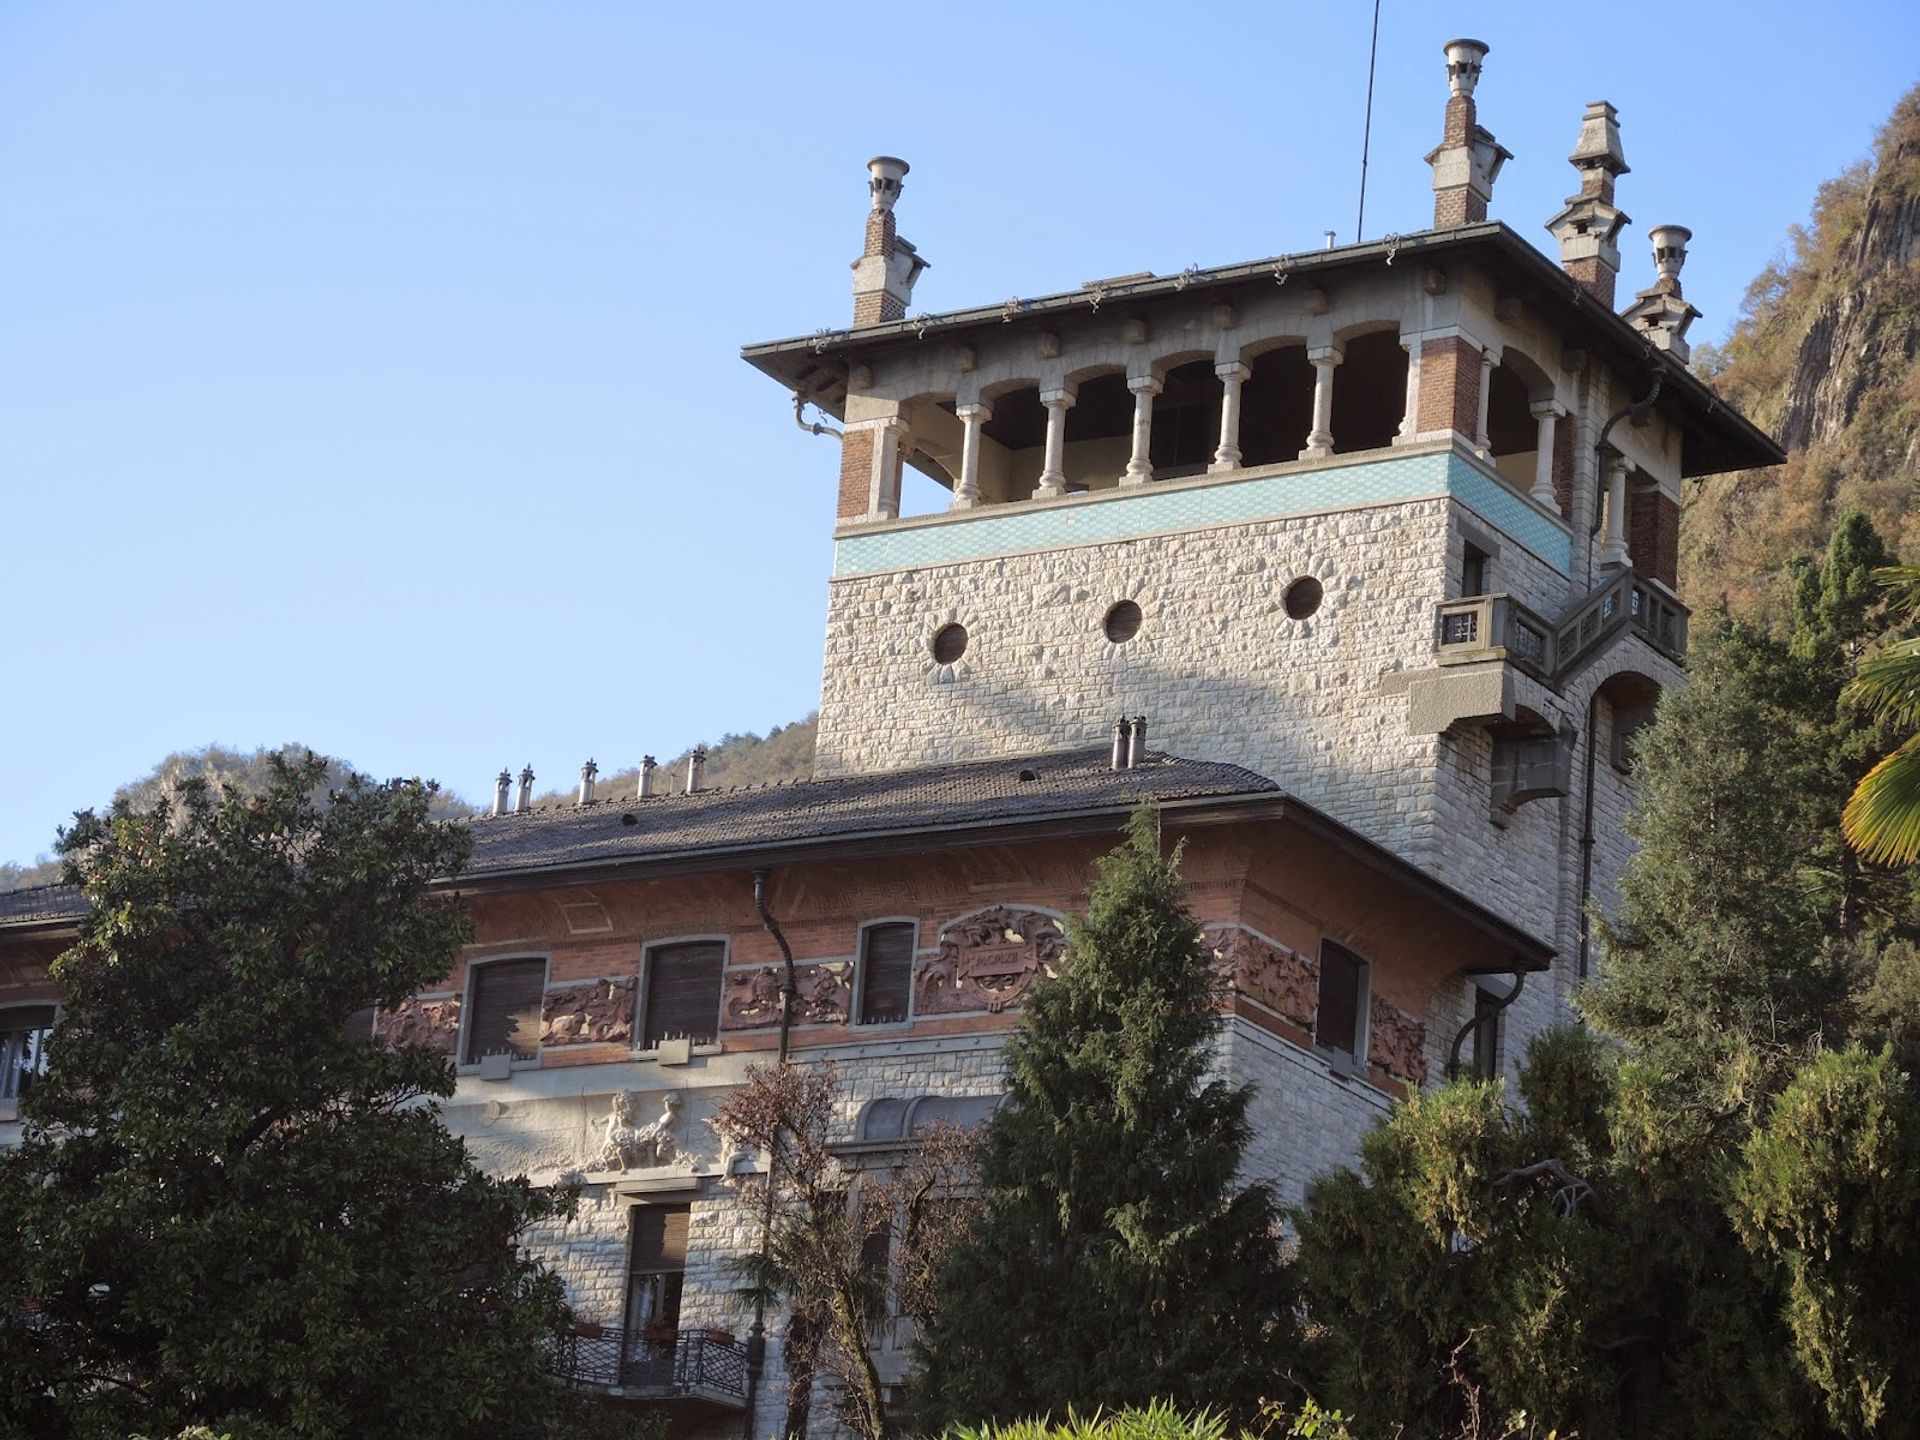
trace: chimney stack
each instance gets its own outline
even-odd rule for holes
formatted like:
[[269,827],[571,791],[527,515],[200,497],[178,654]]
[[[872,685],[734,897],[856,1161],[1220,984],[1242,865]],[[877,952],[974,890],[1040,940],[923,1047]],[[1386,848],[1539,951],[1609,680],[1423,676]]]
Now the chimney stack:
[[1133,719],[1129,734],[1127,764],[1128,768],[1136,768],[1143,763],[1146,753],[1147,724],[1145,715],[1137,715]]
[[707,752],[704,746],[696,746],[689,755],[686,773],[686,794],[695,794],[704,787],[704,767],[707,757]]
[[531,794],[535,776],[530,766],[524,767],[518,778],[518,790],[514,813],[527,813],[531,808]]
[[654,756],[644,755],[641,761],[636,799],[644,800],[652,798],[654,794],[655,772],[657,764]]
[[577,805],[584,806],[591,804],[594,798],[595,781],[597,777],[597,765],[591,758],[582,766]]
[[911,243],[897,236],[893,210],[910,167],[904,160],[889,156],[879,156],[867,161],[871,205],[867,218],[863,256],[853,264],[854,322],[856,327],[904,318],[915,282],[926,264]]
[[1690,358],[1690,346],[1685,337],[1687,330],[1700,313],[1684,300],[1680,278],[1692,232],[1682,225],[1660,225],[1649,230],[1657,274],[1655,285],[1638,293],[1623,315],[1647,336],[1648,342],[1684,363]]
[[1434,227],[1443,228],[1486,221],[1493,184],[1511,152],[1497,143],[1492,134],[1478,124],[1474,93],[1489,46],[1477,40],[1459,38],[1444,45],[1450,89],[1441,144],[1425,157],[1432,170],[1432,183],[1435,195]]
[[508,812],[509,796],[512,779],[511,772],[504,768],[497,777],[494,801],[490,814],[494,816],[502,816]]
[[1111,756],[1111,769],[1116,770],[1127,768],[1129,747],[1130,722],[1124,715],[1115,722]]
[[1611,311],[1620,264],[1617,235],[1631,219],[1614,204],[1616,178],[1630,170],[1624,159],[1616,110],[1608,101],[1589,102],[1583,116],[1578,142],[1570,160],[1580,175],[1580,191],[1567,199],[1565,208],[1546,223],[1561,246],[1563,269]]

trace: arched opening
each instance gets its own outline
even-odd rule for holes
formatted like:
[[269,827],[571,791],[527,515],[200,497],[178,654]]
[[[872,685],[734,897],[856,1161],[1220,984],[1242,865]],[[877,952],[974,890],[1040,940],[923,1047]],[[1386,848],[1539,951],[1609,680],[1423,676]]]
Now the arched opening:
[[1630,774],[1634,767],[1635,749],[1639,736],[1654,720],[1661,689],[1655,680],[1639,672],[1623,671],[1609,678],[1599,689],[1604,704],[1595,740],[1598,747],[1596,758],[1608,760],[1620,773]]
[[1331,428],[1335,453],[1350,453],[1388,447],[1398,432],[1405,410],[1408,359],[1395,330],[1382,330],[1352,337],[1343,343],[1344,357],[1334,376]]
[[1223,384],[1215,372],[1211,357],[1181,364],[1166,372],[1160,394],[1154,399],[1149,456],[1156,481],[1203,473],[1212,460],[1219,442]]
[[1524,355],[1508,351],[1502,363],[1491,371],[1487,401],[1487,432],[1489,455],[1502,479],[1518,490],[1531,491],[1537,476],[1539,421],[1532,412],[1534,402],[1552,398],[1552,384],[1546,375]]
[[900,415],[912,440],[903,457],[898,514],[903,518],[943,512],[949,508],[960,468],[962,426],[954,412],[954,396],[937,394],[918,397],[903,404]]
[[1066,413],[1063,469],[1068,494],[1114,488],[1125,470],[1130,456],[1134,400],[1123,372],[1115,370],[1079,381],[1077,401]]
[[1297,460],[1311,427],[1314,373],[1304,345],[1296,344],[1272,349],[1252,358],[1249,377],[1243,385],[1240,439],[1243,466],[1252,467]]
[[1037,384],[1025,384],[983,396],[992,411],[992,418],[983,425],[978,481],[983,505],[1030,498],[1043,466],[1047,416]]

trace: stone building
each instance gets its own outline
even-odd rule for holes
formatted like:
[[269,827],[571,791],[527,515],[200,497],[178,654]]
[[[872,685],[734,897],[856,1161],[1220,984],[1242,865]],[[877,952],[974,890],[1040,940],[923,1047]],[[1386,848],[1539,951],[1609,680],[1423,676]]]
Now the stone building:
[[[1255,1089],[1248,1170],[1294,1200],[1403,1094],[1459,1065],[1508,1074],[1529,1035],[1561,1019],[1593,962],[1583,915],[1612,902],[1633,794],[1630,741],[1661,691],[1680,682],[1688,618],[1675,575],[1681,485],[1687,477],[1778,462],[1779,449],[1686,370],[1685,228],[1655,228],[1656,282],[1616,314],[1623,146],[1612,106],[1587,106],[1572,157],[1579,187],[1552,221],[1558,264],[1488,212],[1506,152],[1477,120],[1475,92],[1487,46],[1463,39],[1445,46],[1448,86],[1429,231],[1169,276],[1138,274],[950,314],[908,313],[924,260],[895,230],[906,162],[874,159],[852,327],[745,349],[837,445],[839,469],[816,776],[808,783],[723,793],[646,766],[638,794],[601,795],[589,766],[576,804],[535,810],[504,773],[462,885],[477,935],[456,973],[377,1025],[447,1052],[460,1072],[447,1120],[486,1164],[549,1183],[584,1176],[580,1218],[534,1239],[565,1275],[586,1328],[569,1363],[580,1381],[674,1405],[684,1430],[777,1432],[786,1406],[780,1316],[756,1376],[726,1259],[756,1247],[756,1221],[732,1182],[760,1158],[723,1152],[706,1123],[730,1086],[774,1048],[785,943],[797,965],[796,1063],[834,1059],[846,1081],[845,1140],[869,1154],[907,1145],[926,1118],[979,1119],[1001,1096],[1000,1044],[1131,808],[1151,796],[1185,850],[1190,899],[1231,989],[1218,1066]],[[0,1142],[57,1002],[44,967],[75,919],[72,897],[57,890],[0,895]],[[937,514],[900,514],[907,466],[952,494]],[[906,1378],[898,1326],[875,1337],[885,1374]]]

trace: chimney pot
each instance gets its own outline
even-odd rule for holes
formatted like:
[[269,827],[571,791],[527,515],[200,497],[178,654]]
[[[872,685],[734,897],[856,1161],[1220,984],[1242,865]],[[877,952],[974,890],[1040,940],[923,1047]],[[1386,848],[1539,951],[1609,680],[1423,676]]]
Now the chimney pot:
[[1443,47],[1447,62],[1447,70],[1452,96],[1471,99],[1480,76],[1484,59],[1491,49],[1485,42],[1463,38],[1450,41]]
[[655,773],[658,764],[653,756],[645,755],[641,762],[638,781],[637,798],[642,800],[652,798],[654,793]]
[[1434,227],[1441,228],[1481,222],[1486,219],[1493,185],[1510,152],[1500,146],[1491,133],[1478,124],[1474,93],[1489,46],[1474,39],[1455,39],[1445,45],[1450,94],[1445,110],[1442,142],[1425,157],[1431,168],[1434,194]]
[[490,813],[496,817],[508,813],[509,799],[512,777],[510,770],[504,768],[496,778],[496,787],[493,805]]
[[582,767],[577,801],[578,805],[584,806],[593,803],[595,782],[597,776],[597,765],[591,757]]
[[527,813],[531,807],[531,794],[535,776],[530,765],[524,767],[518,778],[518,790],[514,813]]
[[916,279],[927,264],[912,244],[897,236],[893,211],[909,167],[906,161],[890,156],[876,156],[867,163],[871,204],[867,217],[862,257],[853,263],[854,325],[859,326],[904,318]]
[[870,176],[869,185],[873,209],[891,211],[903,187],[903,179],[910,169],[908,162],[896,157],[882,155],[872,158],[866,163]]
[[704,767],[708,752],[704,746],[696,746],[689,755],[686,773],[686,793],[692,795],[704,787]]
[[1621,145],[1617,112],[1612,104],[1601,99],[1586,106],[1576,147],[1569,159],[1580,175],[1580,191],[1566,199],[1564,208],[1546,223],[1560,244],[1563,269],[1597,300],[1612,310],[1620,261],[1616,236],[1631,219],[1614,204],[1616,177],[1629,172]]
[[1116,770],[1127,768],[1129,745],[1130,723],[1126,716],[1122,716],[1115,722],[1111,755],[1111,769]]
[[1143,764],[1146,754],[1147,718],[1143,715],[1138,715],[1133,718],[1129,734],[1127,764],[1128,768],[1135,768]]
[[1676,295],[1680,294],[1680,274],[1687,257],[1687,249],[1692,233],[1689,228],[1678,225],[1658,225],[1649,230],[1658,279]]

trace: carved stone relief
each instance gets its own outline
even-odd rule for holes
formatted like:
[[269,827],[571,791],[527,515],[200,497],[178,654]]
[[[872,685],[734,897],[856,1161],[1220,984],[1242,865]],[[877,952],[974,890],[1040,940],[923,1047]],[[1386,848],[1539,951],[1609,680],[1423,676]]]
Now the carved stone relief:
[[435,998],[411,997],[392,1009],[382,1011],[378,1018],[378,1028],[381,1035],[394,1045],[418,1044],[450,1056],[457,1050],[462,999],[455,995]]
[[1311,1033],[1316,1019],[1318,991],[1318,960],[1268,941],[1244,929],[1226,928],[1208,931],[1205,937],[1215,956],[1218,972],[1234,989]]
[[1017,1004],[1041,973],[1053,975],[1066,941],[1058,918],[1036,910],[996,907],[953,922],[942,935],[936,954],[919,963],[915,973],[915,1014],[922,1015],[979,1011],[997,1012]]
[[607,977],[588,983],[548,989],[544,994],[540,1043],[544,1048],[583,1044],[632,1044],[638,977]]
[[1370,1006],[1369,1059],[1395,1077],[1412,1086],[1424,1085],[1427,1075],[1425,1048],[1426,1026],[1419,1020],[1375,995]]
[[660,1099],[660,1110],[655,1118],[644,1124],[635,1123],[638,1106],[634,1093],[625,1091],[614,1094],[599,1149],[587,1158],[587,1171],[621,1171],[640,1166],[659,1166],[671,1163],[679,1154],[679,1125],[683,1101],[679,1091],[668,1091]]
[[[784,966],[726,972],[723,983],[722,1028],[729,1030],[749,1030],[777,1025]],[[850,1015],[851,993],[846,962],[802,964],[796,967],[795,1023],[844,1023]]]

